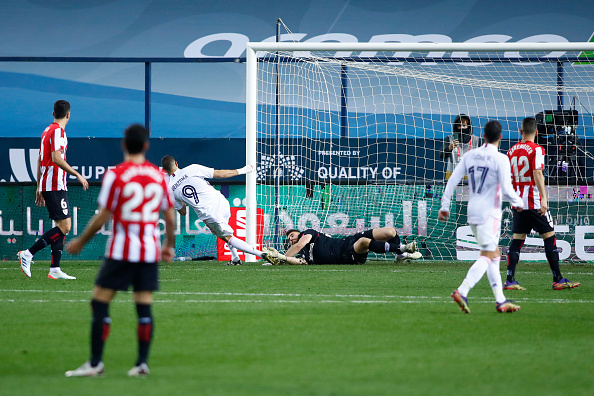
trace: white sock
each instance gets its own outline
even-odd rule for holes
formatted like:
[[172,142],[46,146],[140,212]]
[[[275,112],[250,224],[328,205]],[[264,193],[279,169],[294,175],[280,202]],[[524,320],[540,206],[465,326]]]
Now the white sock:
[[50,267],[50,272],[57,272],[61,271],[60,267]]
[[228,242],[229,246],[235,248],[244,252],[252,254],[257,256],[260,257],[262,256],[262,252],[252,247],[244,241],[232,236]]
[[484,256],[480,256],[478,260],[472,265],[462,283],[458,289],[459,293],[464,297],[466,297],[471,289],[478,283],[485,273],[491,261],[490,259]]
[[501,273],[500,272],[500,257],[493,259],[487,269],[487,276],[489,280],[495,299],[497,303],[503,303],[506,299],[503,293]]
[[232,256],[232,260],[233,262],[237,262],[240,261],[239,254],[238,256],[237,249],[231,246],[229,246],[230,251]]

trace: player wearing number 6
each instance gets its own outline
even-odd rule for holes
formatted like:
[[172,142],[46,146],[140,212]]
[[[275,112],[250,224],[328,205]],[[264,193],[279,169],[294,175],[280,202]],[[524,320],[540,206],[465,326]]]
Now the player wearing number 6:
[[[173,259],[175,245],[173,199],[167,188],[164,174],[154,165],[144,159],[149,146],[149,132],[141,125],[133,124],[124,131],[123,147],[125,151],[125,161],[105,173],[98,199],[99,212],[91,219],[82,235],[69,243],[66,248],[69,253],[78,254],[84,246],[107,221],[112,217],[113,231],[106,245],[105,258],[96,279],[91,302],[92,315],[91,334],[91,359],[78,368],[65,373],[67,377],[103,375],[104,369],[102,358],[104,345],[110,328],[109,306],[118,290],[127,291],[132,284],[138,320],[137,330],[138,338],[138,356],[134,367],[128,372],[128,376],[145,376],[149,371],[147,363],[154,325],[151,309],[154,291],[159,288],[158,265],[159,260],[169,261]],[[161,249],[158,221],[160,211],[164,212],[166,239],[166,245]]]
[[468,181],[470,192],[467,216],[473,233],[481,250],[479,259],[472,265],[461,285],[451,294],[451,298],[459,305],[463,312],[470,313],[467,298],[469,291],[476,285],[486,272],[496,301],[496,311],[501,312],[515,312],[521,307],[506,299],[503,293],[500,269],[500,251],[498,246],[500,237],[502,193],[509,198],[513,206],[520,210],[524,207],[523,201],[514,191],[511,183],[510,164],[506,156],[498,151],[502,127],[498,121],[490,121],[485,125],[483,137],[485,141],[484,145],[465,154],[458,165],[454,170],[447,184],[443,195],[438,218],[444,221],[448,219],[451,199],[454,189],[464,176],[468,174]]
[[521,130],[522,140],[514,145],[507,153],[511,163],[513,185],[515,189],[522,198],[526,210],[520,213],[514,211],[512,228],[513,239],[510,245],[508,254],[507,277],[504,288],[510,290],[525,290],[515,279],[515,272],[521,249],[527,236],[533,229],[537,231],[543,239],[546,257],[553,275],[553,289],[558,290],[574,288],[581,284],[572,282],[562,276],[559,265],[559,258],[552,218],[549,211],[543,173],[544,165],[544,148],[534,142],[537,132],[537,124],[534,118],[530,117],[523,120]]
[[50,270],[48,274],[48,279],[77,279],[61,271],[60,264],[65,238],[72,226],[70,207],[67,194],[67,173],[75,176],[82,186],[83,190],[88,190],[88,183],[84,177],[67,163],[66,154],[68,143],[65,128],[70,119],[71,111],[70,103],[64,100],[59,100],[54,103],[54,122],[46,128],[42,135],[37,165],[37,176],[36,205],[41,206],[46,206],[50,217],[57,225],[44,233],[29,249],[17,252],[22,271],[27,277],[31,277],[31,267],[33,257],[39,250],[51,245],[51,259]]

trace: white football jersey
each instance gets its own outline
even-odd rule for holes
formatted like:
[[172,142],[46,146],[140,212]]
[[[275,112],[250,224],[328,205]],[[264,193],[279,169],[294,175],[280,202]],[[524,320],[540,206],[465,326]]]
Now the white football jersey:
[[497,147],[491,144],[486,144],[478,148],[471,150],[462,156],[461,160],[449,179],[442,197],[441,210],[449,212],[451,198],[455,188],[465,175],[468,175],[469,194],[470,193],[467,212],[468,223],[476,225],[484,224],[490,216],[501,219],[502,215],[501,207],[502,201],[502,193],[508,198],[513,206],[519,208],[525,207],[523,201],[514,190],[511,181],[510,161],[506,155],[498,151]]
[[201,221],[210,221],[214,218],[216,219],[221,208],[221,202],[226,201],[225,197],[204,179],[214,178],[214,169],[200,165],[194,164],[174,172],[169,178],[168,185],[172,191],[175,201],[173,206],[177,211],[183,207],[182,202],[188,206],[193,208]]

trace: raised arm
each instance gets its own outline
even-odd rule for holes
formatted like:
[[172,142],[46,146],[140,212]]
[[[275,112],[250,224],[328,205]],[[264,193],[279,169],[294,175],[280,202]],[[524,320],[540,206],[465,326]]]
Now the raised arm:
[[246,174],[255,170],[255,167],[252,165],[247,165],[243,167],[238,169],[216,170],[214,170],[213,177],[216,178],[226,178],[233,177],[239,175]]

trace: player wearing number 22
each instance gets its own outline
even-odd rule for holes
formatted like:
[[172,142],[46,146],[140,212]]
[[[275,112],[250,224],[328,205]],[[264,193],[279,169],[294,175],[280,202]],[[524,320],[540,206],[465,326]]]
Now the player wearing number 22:
[[543,147],[534,142],[537,131],[537,124],[534,118],[530,117],[523,120],[520,132],[522,136],[522,140],[511,147],[507,154],[511,162],[512,180],[514,188],[523,199],[525,210],[521,212],[514,212],[512,225],[513,239],[510,245],[508,254],[507,277],[504,288],[510,290],[525,290],[515,279],[515,272],[521,249],[527,236],[533,229],[537,231],[543,239],[546,257],[553,275],[553,290],[560,290],[578,287],[580,283],[570,281],[562,276],[559,265],[559,256],[553,224],[552,217],[549,211],[543,173],[545,152]]
[[[138,356],[134,366],[127,374],[131,376],[148,375],[148,356],[153,334],[154,324],[151,309],[154,291],[159,288],[158,267],[159,260],[169,261],[173,259],[175,245],[173,199],[167,187],[164,174],[154,165],[144,159],[149,145],[149,133],[142,125],[134,124],[125,130],[123,144],[125,152],[125,161],[105,173],[98,199],[99,212],[92,218],[81,236],[72,240],[66,247],[69,253],[78,254],[84,246],[107,221],[112,218],[112,233],[106,244],[105,259],[96,278],[91,301],[92,318],[91,331],[91,358],[78,369],[65,372],[67,377],[103,375],[104,369],[102,358],[104,345],[110,330],[109,306],[117,291],[126,291],[133,285],[133,298],[137,311]],[[159,226],[160,210],[164,213],[166,240],[165,246],[161,249]]]
[[496,311],[501,312],[515,312],[521,307],[506,299],[503,293],[500,269],[500,254],[499,245],[502,211],[502,193],[509,198],[513,206],[520,210],[524,207],[524,203],[514,190],[511,183],[510,164],[508,158],[503,154],[498,152],[502,127],[498,121],[488,121],[484,128],[484,145],[465,154],[449,179],[442,198],[441,208],[438,216],[440,220],[448,220],[450,203],[454,189],[464,176],[468,174],[468,181],[470,189],[467,217],[473,233],[481,250],[479,258],[471,267],[461,285],[451,295],[452,299],[459,305],[463,312],[470,313],[467,298],[469,291],[476,285],[486,272],[496,301]]

